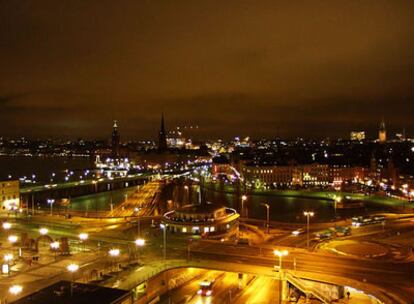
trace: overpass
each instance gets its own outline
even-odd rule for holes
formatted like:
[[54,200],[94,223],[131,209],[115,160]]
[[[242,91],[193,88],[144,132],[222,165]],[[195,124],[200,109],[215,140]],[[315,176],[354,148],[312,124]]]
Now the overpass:
[[[194,258],[190,260],[176,260],[154,261],[140,267],[140,271],[133,270],[129,275],[120,280],[116,277],[101,283],[100,286],[112,287],[116,285],[118,288],[128,290],[140,289],[143,285],[148,287],[147,294],[150,296],[145,299],[149,301],[158,295],[160,296],[168,290],[163,289],[160,293],[150,288],[159,288],[159,284],[151,284],[152,280],[156,280],[161,275],[161,277],[174,277],[167,275],[162,275],[172,270],[180,269],[195,268],[233,272],[248,274],[257,276],[278,277],[278,273],[275,273],[274,268],[270,266],[262,266],[250,263],[240,263],[216,260]],[[300,290],[305,294],[319,299],[324,303],[332,303],[343,296],[343,286],[348,286],[363,291],[367,294],[371,295],[372,303],[384,304],[401,303],[407,304],[408,302],[396,300],[392,295],[379,293],[374,286],[367,284],[363,286],[358,281],[352,280],[327,277],[319,277],[312,273],[303,271],[285,270],[283,275],[283,279],[279,281],[279,288],[284,291],[282,293],[284,299],[286,299],[290,289],[294,287]],[[168,281],[164,286],[169,286]]]

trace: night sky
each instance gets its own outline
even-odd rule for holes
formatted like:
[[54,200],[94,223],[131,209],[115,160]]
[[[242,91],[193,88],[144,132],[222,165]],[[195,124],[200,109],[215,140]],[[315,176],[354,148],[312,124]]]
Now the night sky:
[[395,133],[405,127],[409,135],[414,134],[414,1],[274,1],[176,1],[136,0],[124,1],[82,0],[20,1],[0,0],[0,136],[101,138],[110,136],[112,119],[118,119],[121,135],[125,139],[156,138],[161,112],[165,112],[167,128],[179,125],[200,125],[197,135],[201,138],[231,137],[236,135],[258,137],[346,137],[352,129],[365,129],[372,139],[383,116],[390,130]]

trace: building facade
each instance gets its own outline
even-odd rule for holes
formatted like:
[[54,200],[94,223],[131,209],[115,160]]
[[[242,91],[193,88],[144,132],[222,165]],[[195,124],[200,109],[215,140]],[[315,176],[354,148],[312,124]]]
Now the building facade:
[[9,210],[16,209],[20,207],[20,184],[18,180],[14,180],[12,181],[0,181],[0,202],[2,210]]
[[326,186],[340,182],[357,180],[365,178],[370,173],[368,168],[353,166],[330,166],[326,164],[313,163],[312,164],[285,166],[256,166],[242,165],[241,170],[243,176],[248,182],[253,183],[258,180],[266,186],[280,187],[293,186],[307,187],[310,186]]

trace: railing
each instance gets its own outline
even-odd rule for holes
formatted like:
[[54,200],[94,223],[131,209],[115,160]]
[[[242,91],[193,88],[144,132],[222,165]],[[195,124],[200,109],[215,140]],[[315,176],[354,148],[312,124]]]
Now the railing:
[[320,292],[317,288],[308,286],[307,285],[303,283],[302,279],[300,279],[288,272],[285,272],[286,278],[288,282],[289,282],[306,294],[311,294],[320,300],[325,303],[330,303],[334,300],[338,300],[337,299],[333,299],[327,296]]

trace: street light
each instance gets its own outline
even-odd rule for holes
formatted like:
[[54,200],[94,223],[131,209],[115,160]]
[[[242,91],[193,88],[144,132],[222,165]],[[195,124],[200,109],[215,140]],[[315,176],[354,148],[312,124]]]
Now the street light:
[[47,199],[47,203],[50,204],[50,215],[53,215],[53,205],[55,201],[54,199]]
[[115,260],[120,254],[120,250],[116,248],[111,249],[109,250],[109,254],[113,259],[112,263],[113,263],[111,268],[113,269],[113,265],[115,261]]
[[67,266],[67,270],[72,273],[71,283],[70,288],[70,293],[71,297],[73,296],[73,292],[74,276],[75,272],[78,271],[79,267],[79,265],[77,264],[70,264]]
[[143,247],[145,244],[145,240],[140,238],[139,238],[135,240],[135,244],[139,247]]
[[244,202],[247,201],[247,195],[242,195],[241,200],[242,205],[241,206],[241,216],[243,216],[244,212]]
[[310,211],[305,211],[304,214],[307,218],[307,248],[309,251],[309,229],[310,217],[313,217],[314,216],[314,212]]
[[[282,261],[283,257],[288,255],[290,253],[286,250],[274,250],[274,254],[279,258],[279,280],[281,280],[283,279],[282,266]],[[280,303],[282,303],[283,297],[283,284],[281,281],[279,284],[279,291],[280,299]]]
[[55,262],[57,258],[56,256],[58,248],[59,250],[60,244],[60,243],[56,241],[54,243],[53,241],[50,245],[52,251],[54,251],[54,252]]
[[41,228],[40,227],[39,232],[41,235],[46,235],[48,233],[48,229],[46,228]]
[[9,293],[16,296],[17,295],[21,293],[23,289],[24,288],[20,285],[14,285],[9,288]]
[[279,272],[283,271],[282,270],[282,259],[283,257],[288,255],[290,253],[286,250],[274,250],[274,255],[277,256],[278,256],[279,260]]
[[190,200],[189,197],[189,187],[188,185],[184,185],[185,193],[185,194],[186,195],[185,200],[188,204]]
[[4,230],[9,230],[12,226],[12,224],[8,222],[3,222],[2,227]]
[[269,213],[270,205],[266,203],[262,203],[261,205],[265,207],[266,207],[267,215],[266,220],[267,230],[268,235],[269,233]]
[[90,236],[86,233],[80,233],[79,236],[79,238],[83,244],[83,248],[84,250],[82,251],[86,251],[86,241],[88,238]]
[[[9,276],[11,272],[10,267],[10,263],[13,259],[13,254],[5,254],[4,256],[4,260],[7,265],[7,273]],[[5,271],[2,272],[5,273]]]
[[160,224],[160,227],[163,231],[163,256],[165,260],[166,258],[167,254],[166,241],[167,243],[166,236],[166,229],[168,225],[166,224]]
[[138,237],[140,237],[140,220],[139,211],[142,209],[138,207],[135,207],[134,210],[135,214],[136,212],[137,218],[137,229]]
[[8,237],[8,241],[12,244],[15,244],[17,242],[18,238],[16,235],[11,235]]
[[139,238],[135,240],[135,245],[137,246],[138,260],[138,264],[140,259],[141,254],[140,251],[143,246],[145,246],[145,239]]

